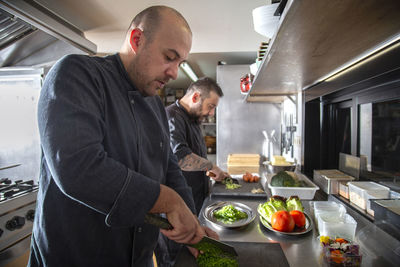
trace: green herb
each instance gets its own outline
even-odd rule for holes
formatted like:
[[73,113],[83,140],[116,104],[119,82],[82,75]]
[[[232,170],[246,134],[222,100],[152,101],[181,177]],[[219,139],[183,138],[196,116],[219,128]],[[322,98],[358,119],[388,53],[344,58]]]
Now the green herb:
[[237,184],[234,183],[232,179],[233,178],[228,177],[226,178],[221,182],[224,184],[225,184],[226,188],[227,189],[231,190],[241,187],[241,185]]
[[227,187],[225,188],[231,190],[241,187],[241,185],[232,183],[233,184],[228,184],[228,182],[225,186]]
[[212,244],[208,243],[202,243],[197,246],[197,247],[201,252],[197,258],[197,263],[199,267],[237,267],[239,266],[237,260],[234,256],[230,254],[225,252],[221,249]]
[[227,205],[214,212],[214,217],[218,219],[217,220],[221,221],[226,224],[231,224],[236,221],[241,219],[245,219],[249,216],[246,213],[237,209],[232,205]]

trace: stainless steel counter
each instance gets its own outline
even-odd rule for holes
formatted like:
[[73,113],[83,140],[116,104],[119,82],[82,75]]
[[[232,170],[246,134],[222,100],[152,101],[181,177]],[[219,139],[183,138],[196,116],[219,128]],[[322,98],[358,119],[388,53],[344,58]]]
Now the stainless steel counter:
[[[322,250],[319,243],[318,232],[313,221],[313,230],[306,234],[294,236],[288,236],[276,233],[269,230],[262,225],[258,217],[250,224],[240,229],[227,229],[215,226],[207,221],[203,215],[203,209],[216,201],[233,201],[242,203],[249,206],[256,212],[257,205],[267,200],[258,199],[236,197],[234,198],[226,197],[215,197],[211,196],[204,201],[202,210],[199,219],[202,224],[208,226],[219,234],[221,241],[256,242],[279,242],[291,267],[292,266],[323,266],[323,260],[320,253]],[[347,208],[347,213],[351,215],[358,223],[356,233],[355,242],[360,245],[361,253],[363,255],[362,266],[399,266],[400,260],[400,241],[394,238],[379,228],[352,209]],[[305,208],[305,212],[310,215],[310,201],[302,200],[303,204]]]

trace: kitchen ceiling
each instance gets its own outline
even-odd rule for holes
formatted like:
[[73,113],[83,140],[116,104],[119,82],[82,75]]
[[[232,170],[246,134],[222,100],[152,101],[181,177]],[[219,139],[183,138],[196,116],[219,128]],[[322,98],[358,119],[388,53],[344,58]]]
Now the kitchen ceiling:
[[[145,8],[154,5],[166,5],[177,9],[187,20],[193,32],[193,39],[192,50],[187,61],[198,76],[209,76],[216,79],[216,68],[218,61],[224,61],[228,64],[254,64],[260,44],[267,39],[255,32],[253,27],[252,10],[257,7],[271,3],[271,0],[254,0],[250,1],[236,0],[205,0],[201,1],[179,0],[149,1],[141,0],[137,1],[127,0],[84,0],[84,6],[82,0],[34,0],[65,19],[84,32],[85,37],[97,45],[99,55],[118,52],[130,22],[135,15]],[[166,86],[174,88],[186,88],[191,82],[180,69],[177,81],[172,81]]]

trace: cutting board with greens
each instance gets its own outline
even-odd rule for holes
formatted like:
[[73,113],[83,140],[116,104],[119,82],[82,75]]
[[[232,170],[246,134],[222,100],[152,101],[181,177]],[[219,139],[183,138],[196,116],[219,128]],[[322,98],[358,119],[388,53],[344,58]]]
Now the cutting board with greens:
[[261,182],[261,178],[255,173],[246,173],[239,175],[232,175],[230,176],[238,182],[231,186],[227,186],[225,182],[215,182],[211,189],[211,194],[217,196],[236,196],[255,197],[266,198],[267,195],[263,188]]
[[[289,266],[288,262],[279,243],[268,243],[246,242],[224,242],[234,247],[238,254],[236,260],[239,265],[235,265],[235,262],[230,262],[228,263],[234,265],[222,265],[223,266],[264,267],[284,267]],[[221,265],[213,265],[217,259],[208,259],[203,258],[202,261],[205,259],[205,263],[201,261],[201,264],[207,264],[200,266],[196,260],[186,247],[181,250],[178,256],[175,267],[182,267],[221,266]]]

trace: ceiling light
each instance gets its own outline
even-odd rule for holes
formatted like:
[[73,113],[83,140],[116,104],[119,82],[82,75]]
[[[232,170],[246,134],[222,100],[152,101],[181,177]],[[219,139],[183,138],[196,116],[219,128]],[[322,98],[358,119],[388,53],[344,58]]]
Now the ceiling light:
[[183,62],[180,66],[181,68],[189,78],[193,81],[197,81],[198,79],[197,75],[194,72],[191,68],[189,64],[187,62]]

